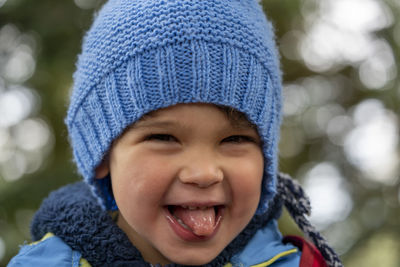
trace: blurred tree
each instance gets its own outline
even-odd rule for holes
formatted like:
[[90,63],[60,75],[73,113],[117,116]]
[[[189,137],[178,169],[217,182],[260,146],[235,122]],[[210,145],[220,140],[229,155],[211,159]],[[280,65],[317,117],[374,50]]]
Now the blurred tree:
[[[63,122],[65,114],[75,61],[80,50],[81,39],[84,32],[89,27],[93,17],[93,9],[101,5],[101,1],[91,1],[90,5],[79,5],[82,1],[0,1],[0,119],[0,168],[0,266],[4,266],[17,251],[20,244],[29,239],[29,222],[35,210],[39,207],[42,200],[48,193],[64,184],[78,180],[68,143],[66,129]],[[20,147],[21,139],[30,140],[41,138],[47,133],[48,137],[40,152]],[[26,57],[17,56],[24,50],[32,59],[33,70],[24,77],[13,77],[13,73],[24,72],[24,66],[28,64]],[[30,127],[20,128],[27,121],[40,121],[43,129],[36,131]],[[33,170],[28,167],[32,159],[43,157],[42,162],[36,162]],[[20,111],[27,105],[35,105],[31,110]],[[26,96],[15,88],[23,88]],[[21,162],[14,167],[12,168],[14,162]]]
[[[400,53],[400,6],[397,0],[262,0],[265,11],[274,24],[282,58],[282,67],[284,75],[284,117],[280,149],[281,157],[280,168],[300,180],[310,196],[314,210],[311,219],[341,254],[346,266],[398,266],[400,246],[399,132],[400,80],[398,73]],[[79,52],[82,36],[92,22],[93,14],[105,1],[94,0],[54,1],[0,0],[0,266],[5,265],[18,250],[18,245],[29,239],[29,222],[34,212],[48,193],[64,184],[80,180],[73,164],[67,140],[67,133],[63,123],[76,59]],[[285,233],[300,233],[286,215],[279,223]]]

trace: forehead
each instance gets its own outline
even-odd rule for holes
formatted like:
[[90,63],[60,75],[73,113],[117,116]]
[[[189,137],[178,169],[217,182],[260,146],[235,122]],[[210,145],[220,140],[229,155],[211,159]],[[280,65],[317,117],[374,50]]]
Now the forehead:
[[205,120],[218,120],[225,121],[227,125],[233,128],[249,128],[256,129],[256,126],[247,119],[245,114],[238,111],[230,107],[222,106],[218,106],[213,104],[195,103],[191,103],[189,104],[180,104],[166,108],[154,111],[144,115],[139,121],[132,125],[133,127],[147,124],[155,121],[164,120],[173,121],[178,123],[186,120],[190,121],[194,112],[198,115],[195,117],[202,118]]

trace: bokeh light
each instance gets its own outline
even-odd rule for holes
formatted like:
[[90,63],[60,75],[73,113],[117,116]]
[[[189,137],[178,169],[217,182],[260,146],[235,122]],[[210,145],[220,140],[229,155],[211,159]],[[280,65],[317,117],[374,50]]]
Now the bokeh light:
[[0,0],[0,8],[4,5],[7,0]]
[[0,237],[0,261],[2,260],[5,254],[5,248],[6,250],[5,245],[5,244],[4,240]]
[[[393,16],[390,10],[382,1],[374,0],[323,0],[318,2],[319,6],[317,10],[306,11],[305,15],[308,29],[300,45],[300,52],[307,66],[314,71],[319,72],[323,72],[349,64],[357,65],[366,60],[371,61],[371,57],[378,57],[375,42],[377,38],[372,35],[372,32],[391,26],[393,22]],[[380,69],[381,73],[387,71],[388,78],[392,77],[393,70],[393,66],[389,67],[390,71],[379,63],[382,59],[370,63],[370,68]],[[379,84],[376,81],[376,85],[370,85],[374,88]],[[390,61],[385,55],[385,60]],[[368,68],[366,64],[364,68]]]
[[395,114],[384,108],[383,104],[378,100],[374,99],[367,99],[357,105],[354,110],[353,115],[353,119],[356,125],[354,129],[350,131],[345,140],[344,148],[349,161],[352,163],[364,173],[365,177],[374,181],[392,185],[398,180],[399,162],[398,147],[399,143],[398,126],[398,122]]
[[36,63],[34,55],[35,41],[33,37],[27,34],[20,32],[17,27],[11,24],[7,24],[0,29],[0,113],[0,176],[6,181],[10,182],[22,178],[25,174],[32,173],[38,170],[42,164],[44,159],[52,149],[54,143],[54,139],[49,126],[44,120],[36,116],[40,106],[40,97],[34,89],[26,87],[24,84],[34,73]]
[[344,177],[340,173],[337,167],[333,163],[327,162],[323,162],[314,166],[308,171],[303,179],[304,187],[311,200],[312,212],[310,219],[316,226],[320,230],[324,229],[331,224],[335,222],[345,220],[351,211],[352,210],[353,202]]
[[372,52],[361,64],[359,69],[359,73],[360,79],[365,86],[370,89],[380,89],[384,87],[388,82],[393,80],[397,75],[397,68],[395,64],[393,52],[387,42],[383,40],[375,40],[371,45]]
[[1,76],[13,83],[22,83],[29,79],[34,74],[36,62],[34,58],[34,50],[35,43],[32,37],[26,34],[21,34],[17,28],[11,24],[3,26],[0,30],[0,50],[4,53],[1,58],[0,71]]
[[283,112],[284,116],[290,116],[302,114],[305,110],[310,104],[310,99],[309,95],[307,91],[302,85],[296,84],[286,84],[283,88],[284,103],[283,108]]
[[21,121],[26,118],[33,112],[35,107],[37,107],[36,94],[31,90],[27,88],[20,86],[11,86],[7,90],[0,94],[0,127],[9,127],[13,126],[17,124]]

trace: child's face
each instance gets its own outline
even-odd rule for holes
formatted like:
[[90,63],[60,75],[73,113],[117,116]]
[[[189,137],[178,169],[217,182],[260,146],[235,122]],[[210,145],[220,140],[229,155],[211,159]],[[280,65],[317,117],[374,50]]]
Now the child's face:
[[248,224],[255,212],[259,202],[263,169],[263,156],[259,137],[256,130],[245,122],[232,124],[225,113],[215,106],[204,104],[181,104],[176,106],[154,112],[134,124],[116,141],[111,150],[109,162],[99,167],[97,171],[111,172],[111,176],[114,196],[119,209],[118,225],[123,229],[133,243],[141,252],[147,262],[164,264],[171,262],[189,265],[205,264],[215,258],[244,228]]

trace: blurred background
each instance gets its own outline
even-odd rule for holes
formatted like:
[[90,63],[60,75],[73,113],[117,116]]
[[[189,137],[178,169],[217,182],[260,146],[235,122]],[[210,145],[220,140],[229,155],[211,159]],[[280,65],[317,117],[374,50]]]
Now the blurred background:
[[[400,60],[400,0],[265,0],[261,3],[274,24],[281,53],[284,76],[284,117],[280,150],[280,169],[297,178],[304,186],[311,199],[313,208],[312,221],[339,253],[346,266],[400,266],[400,166],[399,162]],[[93,15],[105,1],[97,0],[35,0],[0,0],[0,266],[5,266],[25,240],[29,241],[29,222],[35,211],[48,193],[64,184],[80,179],[73,164],[63,120],[68,102],[75,62],[80,49],[81,39],[93,19]],[[284,233],[299,234],[299,230],[285,213],[279,224]]]

